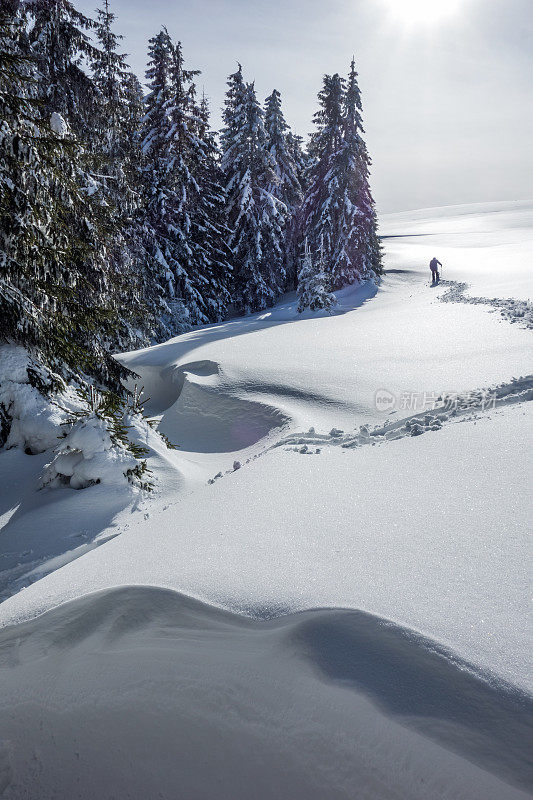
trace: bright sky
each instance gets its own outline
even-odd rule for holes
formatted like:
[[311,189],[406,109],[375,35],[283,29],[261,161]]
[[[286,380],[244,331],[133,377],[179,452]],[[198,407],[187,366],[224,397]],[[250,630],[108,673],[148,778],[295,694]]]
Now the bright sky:
[[[165,24],[173,37],[182,40],[187,66],[203,70],[198,82],[211,99],[214,125],[219,127],[226,78],[240,60],[247,80],[254,80],[261,100],[276,87],[282,94],[287,121],[303,136],[309,132],[323,73],[347,72],[352,53],[356,58],[363,98],[368,147],[373,158],[372,185],[380,212],[486,200],[525,199],[533,196],[533,105],[530,85],[533,74],[533,0],[298,0],[110,0],[132,69],[143,79],[148,38]],[[74,0],[77,8],[91,15],[99,0]]]

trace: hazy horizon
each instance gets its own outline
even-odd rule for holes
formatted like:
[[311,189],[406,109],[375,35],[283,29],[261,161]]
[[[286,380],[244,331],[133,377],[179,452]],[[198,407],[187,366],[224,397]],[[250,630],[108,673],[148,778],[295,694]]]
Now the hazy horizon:
[[[350,59],[355,56],[363,98],[367,143],[373,161],[372,186],[380,212],[474,202],[530,199],[533,174],[533,113],[528,76],[533,74],[533,4],[526,0],[453,0],[425,5],[435,19],[423,22],[414,7],[420,0],[330,0],[327,10],[316,0],[286,2],[258,0],[252,5],[241,0],[198,0],[194,6],[155,0],[148,6],[138,0],[111,0],[110,7],[117,17],[115,31],[124,35],[123,47],[132,68],[144,84],[148,40],[165,24],[173,38],[182,42],[187,66],[203,70],[197,85],[210,97],[213,127],[218,130],[227,77],[241,61],[246,80],[254,82],[261,101],[275,88],[281,91],[285,116],[293,129],[305,137],[313,128],[312,117],[317,108],[316,96],[324,73],[347,73]],[[76,7],[94,17],[95,0],[75,0]]]

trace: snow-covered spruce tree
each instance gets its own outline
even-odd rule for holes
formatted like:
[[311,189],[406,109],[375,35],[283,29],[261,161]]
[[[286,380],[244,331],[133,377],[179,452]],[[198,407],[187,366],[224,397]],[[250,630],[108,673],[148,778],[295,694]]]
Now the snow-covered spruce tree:
[[169,185],[173,193],[173,202],[170,221],[175,239],[175,255],[179,268],[179,274],[175,273],[175,287],[177,295],[185,305],[191,324],[205,323],[207,319],[203,311],[203,299],[194,279],[198,267],[193,239],[193,216],[198,198],[199,188],[194,175],[202,158],[201,145],[195,133],[197,110],[194,103],[195,89],[194,78],[199,74],[198,70],[185,69],[181,41],[171,45],[170,78],[170,98],[166,106],[170,127],[168,135],[168,150],[169,160],[168,169]]
[[[169,143],[170,123],[168,108],[172,95],[171,82],[172,44],[168,31],[164,28],[149,40],[148,66],[146,77],[150,91],[145,99],[145,114],[142,121],[141,142],[143,161],[144,214],[145,242],[151,241],[151,254],[154,264],[160,265],[156,279],[167,301],[173,302],[176,295],[176,280],[183,273],[177,257],[178,238],[173,223],[176,198],[170,168],[172,158]],[[171,332],[175,333],[185,329],[188,321],[184,307],[179,313],[175,303],[173,309],[166,303],[166,324]]]
[[194,246],[197,268],[193,279],[202,298],[204,313],[211,322],[220,321],[225,318],[230,300],[230,291],[232,275],[231,252],[228,245],[229,233],[225,220],[226,193],[224,187],[224,177],[219,164],[220,154],[215,137],[209,126],[209,108],[207,99],[204,94],[196,113],[198,148],[194,151],[198,157],[194,169],[198,191],[192,216],[192,241]]
[[184,68],[181,44],[175,45],[164,27],[161,32],[150,40],[150,60],[147,78],[151,90],[146,100],[146,112],[143,125],[143,146],[147,221],[153,232],[154,255],[161,266],[169,310],[166,322],[174,332],[181,332],[191,324],[209,321],[204,312],[202,296],[192,278],[196,273],[192,215],[200,191],[192,170],[201,159],[201,144],[195,132],[199,122],[194,101],[194,77],[199,73]]
[[302,264],[298,276],[298,312],[301,313],[308,309],[312,311],[323,310],[329,310],[336,302],[335,297],[329,290],[330,279],[324,269],[324,263],[323,248],[321,247],[318,258],[311,253],[306,239],[304,246],[304,252]]
[[60,336],[56,326],[50,325],[50,311],[56,309],[61,292],[69,290],[69,280],[54,259],[54,248],[51,231],[52,218],[59,210],[59,203],[50,189],[62,142],[53,135],[49,124],[40,117],[36,88],[36,66],[31,54],[26,33],[26,20],[19,3],[14,1],[2,7],[0,14],[0,337],[2,341],[19,342],[28,347],[40,348],[50,356],[60,345]]
[[352,60],[344,98],[344,122],[343,141],[339,151],[333,157],[333,168],[339,176],[339,191],[342,195],[339,219],[337,223],[338,236],[333,258],[333,285],[337,287],[352,282],[357,278],[381,274],[381,248],[377,232],[377,220],[374,203],[369,184],[370,158],[363,138],[361,93],[358,84],[354,60]]
[[227,283],[229,275],[228,250],[223,241],[228,232],[220,221],[224,194],[220,186],[220,172],[216,165],[217,149],[208,126],[208,110],[205,100],[202,107],[197,105],[194,79],[200,71],[185,69],[180,42],[173,47],[172,76],[172,98],[168,107],[171,124],[170,141],[173,147],[172,173],[175,179],[179,202],[175,210],[175,224],[180,233],[179,261],[187,277],[177,283],[193,324],[215,321],[224,316],[228,300]]
[[265,102],[265,129],[267,134],[268,146],[274,165],[277,180],[269,189],[273,195],[283,202],[287,208],[282,246],[284,255],[284,264],[286,276],[286,285],[292,287],[297,285],[297,277],[298,263],[296,242],[293,233],[295,214],[301,203],[303,195],[299,177],[300,168],[296,162],[295,157],[300,160],[300,166],[304,165],[303,153],[299,147],[299,137],[292,135],[282,113],[280,93],[275,89]]
[[167,338],[172,332],[164,322],[169,310],[165,298],[166,293],[165,284],[161,274],[161,265],[155,254],[154,245],[154,233],[146,212],[146,205],[151,192],[149,173],[144,168],[142,145],[142,121],[145,114],[144,95],[140,82],[134,74],[127,72],[122,81],[123,106],[122,111],[122,123],[126,141],[123,151],[121,166],[128,189],[127,216],[124,223],[123,234],[126,243],[131,279],[131,290],[138,295],[133,304],[132,308],[142,310],[144,320],[137,320],[135,315],[130,321],[142,333],[157,340]]
[[296,168],[296,174],[302,193],[307,189],[307,176],[310,163],[310,159],[305,149],[303,137],[288,130],[286,137],[286,145],[289,153]]
[[36,180],[41,156],[37,147],[38,128],[37,113],[31,87],[32,69],[23,18],[18,12],[18,3],[14,1],[4,5],[0,11],[0,340],[19,339],[25,343],[34,344],[42,338],[43,316],[40,312],[33,281],[43,279],[38,266],[36,276],[24,267],[29,259],[37,256],[44,239],[42,228],[46,215],[46,209],[34,195],[36,185],[30,191],[28,184]]
[[[31,454],[55,447],[60,433],[69,431],[68,410],[83,413],[83,404],[76,396],[75,387],[85,386],[90,379],[120,392],[120,378],[125,372],[103,345],[108,323],[112,331],[114,310],[105,306],[104,273],[99,271],[101,254],[96,245],[99,228],[93,198],[86,188],[81,147],[70,133],[62,114],[44,112],[39,93],[42,77],[28,40],[29,20],[14,1],[0,11],[0,435],[0,446],[21,447]],[[111,438],[106,466],[115,463],[118,478],[145,485],[143,453],[129,438],[119,445]],[[131,415],[118,395],[105,391],[106,404],[112,401],[117,419],[108,421],[108,431],[114,433],[120,408],[124,408],[123,417],[144,430],[146,426],[137,413]],[[119,449],[127,450],[128,464],[119,459]],[[99,474],[90,480],[100,481]]]
[[380,273],[380,253],[375,211],[368,180],[369,158],[362,136],[360,95],[353,61],[348,84],[339,75],[325,76],[323,88],[319,94],[320,111],[315,114],[315,123],[318,129],[311,138],[309,151],[314,163],[311,169],[311,181],[298,215],[297,233],[300,242],[307,236],[312,250],[316,251],[322,241],[326,269],[331,277],[331,285],[334,289]]
[[272,305],[285,286],[285,273],[282,246],[284,225],[287,212],[286,206],[272,194],[271,189],[276,181],[273,161],[269,151],[262,110],[257,100],[253,84],[245,85],[240,64],[238,71],[229,77],[224,112],[224,128],[221,135],[222,153],[222,166],[226,181],[228,226],[231,232],[229,243],[232,250],[234,271],[233,290],[234,305],[240,312],[249,313]]
[[124,479],[144,490],[152,489],[153,485],[148,478],[150,471],[144,458],[149,453],[145,447],[132,440],[130,429],[134,429],[139,438],[145,439],[150,429],[137,402],[139,396],[136,391],[127,403],[111,392],[99,393],[91,386],[87,392],[80,393],[84,408],[72,412],[64,424],[63,434],[54,450],[55,455],[45,469],[42,479],[42,486],[56,487],[66,485],[74,489],[81,489],[100,483],[118,487],[124,485]]
[[94,26],[96,35],[100,48],[93,53],[92,66],[93,81],[99,95],[99,109],[102,119],[106,121],[105,137],[108,141],[106,150],[113,155],[122,144],[122,130],[124,115],[124,81],[128,73],[128,68],[125,55],[118,52],[119,42],[123,37],[114,33],[113,26],[116,16],[110,9],[109,0],[104,0],[104,7],[97,9],[97,18]]
[[310,184],[298,213],[298,247],[307,238],[311,252],[317,252],[322,247],[328,272],[333,273],[333,255],[335,250],[341,199],[339,189],[340,176],[334,168],[335,164],[334,160],[342,145],[344,129],[343,107],[344,97],[344,82],[339,74],[324,76],[323,87],[318,96],[320,108],[314,115],[314,120],[317,130],[310,136],[309,153],[314,162],[310,177]]
[[90,63],[97,55],[97,48],[92,44],[89,34],[94,30],[96,23],[77,10],[69,0],[33,0],[27,6],[31,24],[30,40],[32,52],[38,62],[39,86],[39,98],[45,115],[49,117],[51,113],[57,112],[67,121],[70,128],[82,140],[90,127],[92,116],[95,110],[95,93],[93,80],[82,67],[83,60]]
[[[267,138],[267,146],[273,161],[276,180],[268,189],[276,197],[284,203],[291,212],[302,201],[302,192],[298,176],[298,168],[294,160],[288,140],[289,127],[284,118],[281,105],[281,95],[276,89],[271,94],[265,101],[265,114],[264,121]],[[294,149],[294,141],[290,142]]]
[[96,93],[95,109],[87,137],[98,170],[97,181],[106,211],[106,223],[110,234],[106,257],[107,268],[121,314],[115,332],[114,348],[123,350],[145,343],[155,334],[165,333],[156,319],[163,309],[157,291],[157,283],[151,280],[154,265],[145,249],[140,208],[142,201],[140,122],[143,113],[142,90],[138,81],[128,70],[125,56],[117,51],[121,37],[113,32],[114,16],[107,0],[103,9],[98,9],[94,32],[100,48],[93,53],[92,72]]
[[60,329],[63,346],[56,355],[79,373],[84,372],[106,386],[120,390],[120,377],[125,372],[110,355],[112,348],[122,345],[122,321],[123,307],[119,279],[108,256],[115,232],[113,215],[96,167],[100,163],[94,156],[90,132],[93,124],[98,118],[98,91],[90,76],[81,68],[80,59],[96,58],[99,50],[89,42],[86,31],[95,25],[78,12],[68,0],[37,0],[28,6],[30,48],[36,64],[34,78],[36,95],[45,121],[50,119],[53,137],[47,134],[54,158],[40,172],[41,190],[47,190],[52,196],[51,208],[54,212],[49,221],[50,246],[54,253],[47,256],[49,274],[60,278],[61,296],[53,315],[54,324]]
[[82,168],[83,156],[81,148],[69,133],[61,115],[48,115],[40,101],[41,74],[27,37],[27,18],[15,11],[11,16],[3,15],[4,34],[1,51],[8,54],[10,63],[2,76],[3,100],[0,111],[2,117],[0,215],[3,338],[33,347],[45,361],[60,372],[68,368],[117,385],[123,370],[110,356],[96,332],[104,331],[114,315],[104,298],[105,274],[96,200],[87,192],[86,176]]

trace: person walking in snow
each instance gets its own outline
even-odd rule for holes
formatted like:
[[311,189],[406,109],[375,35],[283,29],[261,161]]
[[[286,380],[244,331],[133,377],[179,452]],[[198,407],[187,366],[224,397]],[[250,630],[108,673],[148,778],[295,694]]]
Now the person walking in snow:
[[430,262],[430,267],[432,275],[432,283],[434,284],[438,283],[440,278],[438,270],[439,266],[442,267],[441,262],[434,256]]

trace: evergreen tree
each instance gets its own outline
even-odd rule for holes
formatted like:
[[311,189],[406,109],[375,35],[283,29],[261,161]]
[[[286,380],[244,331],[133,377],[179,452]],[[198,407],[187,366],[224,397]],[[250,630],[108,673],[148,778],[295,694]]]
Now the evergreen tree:
[[142,121],[144,117],[144,94],[140,83],[134,74],[126,72],[122,80],[123,109],[122,116],[125,139],[123,151],[122,169],[128,189],[127,194],[128,216],[126,220],[123,233],[128,254],[131,277],[130,290],[137,294],[131,308],[139,311],[143,318],[138,320],[135,314],[131,322],[149,338],[159,340],[172,333],[164,321],[169,312],[165,299],[166,293],[161,273],[161,264],[155,256],[154,245],[154,232],[146,211],[148,199],[151,194],[149,175],[145,169],[142,148]]
[[104,9],[97,9],[97,20],[95,24],[95,36],[101,48],[93,51],[92,68],[93,85],[96,91],[95,103],[96,113],[92,118],[87,138],[95,150],[103,157],[106,174],[112,177],[107,186],[109,192],[115,192],[123,202],[127,193],[127,182],[124,175],[124,166],[131,144],[132,136],[135,132],[128,123],[131,121],[131,113],[128,107],[126,97],[129,75],[125,55],[118,52],[118,45],[122,37],[114,33],[113,26],[115,15],[110,11],[109,0],[104,0]]
[[323,88],[319,94],[320,109],[313,118],[318,129],[312,136],[309,150],[314,162],[310,171],[311,181],[298,216],[297,236],[299,241],[306,236],[313,251],[322,243],[326,268],[331,277],[331,287],[335,289],[380,273],[380,251],[376,225],[376,215],[368,181],[370,160],[362,137],[361,102],[355,67],[353,61],[347,85],[339,75],[325,76]]
[[40,71],[42,60],[34,57],[27,31],[33,36],[35,32],[25,14],[15,12],[2,15],[2,50],[7,56],[2,76],[2,135],[0,141],[3,170],[0,179],[0,216],[3,337],[32,347],[47,363],[64,372],[69,369],[91,375],[101,382],[117,386],[124,371],[111,356],[109,343],[114,340],[117,318],[115,307],[109,297],[105,264],[106,230],[100,223],[101,204],[93,194],[94,184],[85,170],[83,150],[58,112],[48,113],[49,108],[41,100],[43,77]]
[[324,269],[324,260],[323,247],[321,246],[318,263],[313,256],[306,240],[304,247],[304,253],[302,265],[298,275],[298,312],[301,313],[307,309],[314,311],[324,309],[329,310],[336,302],[335,296],[328,290],[330,280]]
[[253,84],[245,85],[240,64],[238,71],[229,77],[224,113],[224,128],[222,134],[222,166],[226,180],[228,226],[231,232],[230,245],[233,254],[234,274],[233,291],[236,308],[247,313],[270,306],[284,289],[285,281],[282,246],[282,234],[287,212],[286,206],[273,195],[271,190],[277,181],[273,160],[269,152],[262,110],[257,100]]
[[0,335],[2,340],[22,341],[33,346],[43,338],[44,317],[41,313],[34,288],[43,277],[44,264],[38,263],[33,275],[26,262],[37,258],[45,238],[42,231],[47,214],[44,204],[39,202],[35,194],[41,157],[37,147],[38,127],[36,105],[32,97],[32,65],[25,33],[24,19],[18,12],[18,2],[5,3],[0,12]]
[[244,128],[244,108],[246,89],[242,73],[242,66],[239,62],[237,71],[229,76],[227,83],[228,87],[224,103],[223,116],[224,126],[220,135],[222,154],[221,166],[224,171],[229,171],[236,146],[242,135]]
[[286,145],[296,169],[296,176],[300,185],[301,192],[304,192],[307,188],[308,172],[310,164],[310,158],[305,150],[303,137],[288,130],[286,137]]
[[332,76],[328,75],[324,76],[322,88],[318,95],[320,109],[314,115],[314,120],[317,130],[310,136],[309,153],[311,158],[315,159],[323,172],[328,165],[329,161],[340,148],[343,140],[344,123],[343,112],[345,89],[345,81],[337,73]]
[[[18,10],[18,3],[11,2],[0,9],[0,340],[24,345],[30,356],[26,372],[31,386],[17,383],[14,396],[4,392],[4,405],[0,404],[0,445],[4,444],[15,430],[15,442],[33,453],[54,445],[53,432],[40,438],[22,424],[15,425],[18,406],[36,402],[36,388],[42,395],[52,395],[65,388],[62,379],[73,380],[78,387],[95,382],[106,390],[96,416],[102,441],[108,441],[107,471],[113,464],[131,482],[147,489],[145,450],[129,440],[126,425],[139,410],[125,404],[121,381],[128,373],[111,355],[117,344],[117,331],[123,320],[117,309],[121,299],[106,270],[106,256],[110,243],[107,229],[100,224],[102,205],[98,186],[85,169],[85,153],[62,114],[41,103],[43,77],[39,70],[43,58],[35,59],[27,35],[33,33],[30,17]],[[95,431],[88,430],[89,459],[93,452]],[[50,407],[45,400],[35,406],[46,416]],[[72,425],[73,420],[63,417],[63,425]],[[88,484],[98,482],[97,474]],[[66,428],[57,428],[58,437]],[[77,445],[81,441],[78,426]],[[83,447],[75,457],[83,456]],[[67,458],[74,454],[67,449]]]
[[314,160],[310,183],[298,215],[299,228],[297,232],[299,240],[308,239],[311,250],[315,253],[322,245],[327,268],[331,271],[337,231],[336,227],[339,211],[339,175],[333,167],[335,157],[342,146],[344,125],[343,114],[344,82],[339,74],[325,76],[323,88],[318,96],[320,108],[314,116],[314,121],[318,129],[311,137],[309,149],[311,156]]
[[[281,106],[281,94],[275,89],[265,102],[265,129],[267,137],[267,146],[273,161],[276,180],[268,189],[276,197],[283,202],[288,209],[292,210],[302,201],[302,192],[298,176],[298,168],[294,160],[288,138],[289,128],[284,118]],[[292,149],[295,149],[295,141],[291,140]]]
[[197,227],[202,225],[198,217],[201,191],[197,178],[204,161],[206,146],[199,138],[198,131],[203,124],[196,105],[194,79],[198,71],[185,69],[181,44],[174,45],[165,28],[150,41],[150,64],[147,76],[151,90],[147,100],[147,112],[144,119],[143,148],[148,223],[153,231],[154,255],[163,271],[170,311],[169,322],[172,329],[178,332],[188,325],[211,321],[202,292],[210,278],[201,272],[202,268],[209,270],[209,264],[205,264],[205,251],[199,254],[198,249],[202,243]]
[[166,108],[170,124],[168,135],[168,174],[171,189],[174,193],[171,222],[176,244],[175,254],[181,270],[176,276],[176,291],[185,304],[192,324],[208,322],[202,296],[197,280],[199,266],[195,244],[195,217],[200,191],[196,178],[204,156],[202,145],[196,133],[200,121],[194,100],[196,91],[194,82],[199,70],[185,70],[181,42],[171,45],[170,98]]
[[91,42],[89,34],[95,29],[96,23],[77,10],[69,0],[33,0],[28,5],[32,23],[30,36],[32,53],[38,60],[39,99],[43,106],[44,114],[59,113],[66,119],[72,131],[82,139],[91,125],[90,121],[95,110],[95,85],[82,66],[83,61],[90,63],[98,56],[98,50]]
[[377,234],[377,220],[374,203],[369,184],[370,159],[362,134],[364,133],[361,114],[362,108],[361,97],[354,60],[352,59],[344,100],[344,122],[343,143],[335,159],[335,168],[339,175],[339,193],[342,193],[339,218],[337,226],[338,233],[337,244],[333,258],[333,285],[339,286],[352,282],[358,277],[364,277],[381,273],[381,248]]
[[112,291],[121,310],[120,321],[116,331],[116,344],[122,350],[145,343],[150,334],[161,329],[153,315],[154,300],[156,310],[161,310],[161,305],[148,289],[149,257],[142,246],[143,238],[137,212],[141,202],[139,128],[142,111],[142,91],[136,78],[129,73],[125,56],[117,51],[120,38],[113,30],[115,16],[110,10],[109,1],[105,0],[103,9],[98,9],[95,33],[100,48],[94,51],[92,65],[94,86],[96,91],[95,110],[87,136],[88,145],[93,153],[98,174],[97,181],[103,202],[109,235],[106,262]]
[[95,33],[100,46],[100,50],[96,50],[93,55],[92,67],[94,83],[101,97],[100,106],[102,110],[102,117],[106,120],[109,139],[114,145],[113,138],[120,139],[117,129],[121,129],[124,113],[124,82],[128,72],[128,68],[125,55],[118,52],[118,44],[123,37],[114,33],[113,26],[116,16],[110,10],[109,0],[104,0],[104,7],[97,9],[97,19],[95,25]]
[[157,282],[172,307],[166,302],[166,323],[173,332],[182,331],[187,324],[188,315],[183,304],[175,300],[177,281],[187,277],[178,260],[179,234],[173,223],[176,206],[178,202],[171,167],[173,157],[170,136],[171,123],[168,111],[172,96],[172,69],[173,47],[168,31],[164,28],[149,41],[149,63],[146,76],[150,91],[145,100],[145,113],[141,135],[142,142],[144,199],[146,241],[151,240],[151,257],[154,264],[159,264]]
[[197,266],[195,280],[199,292],[203,299],[204,312],[210,322],[220,321],[225,318],[231,297],[230,290],[232,275],[231,253],[228,243],[230,233],[225,223],[225,211],[226,197],[223,174],[219,165],[220,156],[215,137],[209,127],[209,108],[207,100],[204,94],[197,112],[197,135],[199,143],[197,152],[200,157],[196,165],[196,182],[198,186],[198,193],[193,218],[193,241],[195,248]]

